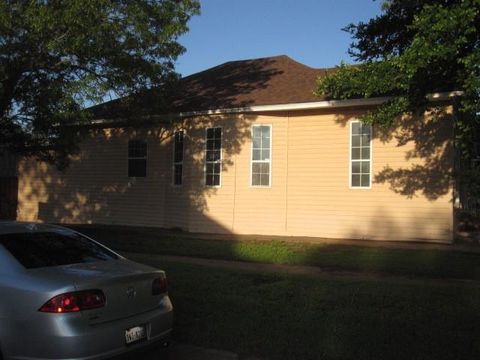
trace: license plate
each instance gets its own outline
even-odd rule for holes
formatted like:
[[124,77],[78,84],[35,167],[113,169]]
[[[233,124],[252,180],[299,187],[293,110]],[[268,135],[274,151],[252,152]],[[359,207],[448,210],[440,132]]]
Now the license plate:
[[126,330],[125,333],[126,344],[130,344],[144,339],[146,338],[146,330],[144,326],[137,326]]

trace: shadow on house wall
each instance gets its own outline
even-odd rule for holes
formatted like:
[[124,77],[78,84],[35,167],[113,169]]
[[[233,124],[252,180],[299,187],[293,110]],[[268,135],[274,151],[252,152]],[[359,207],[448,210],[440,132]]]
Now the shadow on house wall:
[[[85,140],[82,152],[72,159],[72,164],[64,175],[47,166],[33,161],[21,163],[21,214],[23,219],[67,223],[95,223],[154,226],[215,233],[233,233],[232,225],[233,209],[235,205],[232,193],[235,158],[249,141],[251,124],[257,120],[255,115],[197,117],[154,128],[97,129]],[[443,217],[435,223],[441,222],[447,210],[442,210],[437,213],[422,210],[421,217],[414,214],[403,214],[404,219],[398,222],[394,213],[387,214],[389,209],[395,209],[395,205],[378,203],[382,196],[374,184],[387,185],[390,190],[406,199],[421,198],[433,202],[451,191],[451,120],[447,114],[441,119],[417,120],[403,119],[392,132],[374,130],[374,144],[384,144],[397,155],[392,165],[383,152],[383,163],[374,158],[375,172],[373,178],[377,209],[370,209],[369,221],[360,221],[354,226],[344,223],[342,232],[355,239],[408,238],[403,235],[405,224],[410,221],[408,227],[417,229],[418,236],[411,240],[429,239],[434,234],[443,239],[449,237],[444,233],[452,230],[448,219],[440,232],[425,219]],[[211,126],[221,126],[223,133],[223,159],[222,178],[230,179],[230,183],[223,183],[221,188],[205,186],[204,179],[205,158],[205,129]],[[148,144],[147,178],[128,178],[127,159],[128,139],[146,139]],[[186,132],[184,160],[184,179],[181,187],[172,186],[172,168],[173,162],[172,135],[176,128]],[[343,129],[359,112],[353,112],[337,116],[336,123]],[[223,199],[219,205],[215,200],[221,194]],[[345,147],[345,165],[348,159],[348,151]],[[344,131],[346,141],[349,131]]]
[[[203,177],[205,162],[204,154],[205,144],[205,127],[222,125],[223,137],[223,176],[227,176],[232,164],[232,158],[242,147],[250,133],[250,121],[224,121],[216,118],[213,123],[209,120],[195,122],[187,121],[176,123],[174,129],[159,128],[155,129],[108,129],[96,130],[84,141],[81,153],[73,157],[69,168],[63,174],[44,163],[38,163],[34,160],[24,161],[20,163],[20,218],[27,220],[39,220],[47,222],[76,223],[132,224],[154,226],[167,226],[188,229],[190,218],[196,219],[215,232],[228,232],[225,228],[208,217],[208,199],[216,194],[219,188],[205,186]],[[172,134],[175,128],[182,129],[188,134],[184,157],[184,175],[182,188],[172,186]],[[145,139],[147,143],[147,177],[128,178],[128,143],[129,139]],[[198,140],[194,142],[187,140],[191,137]]]
[[[384,129],[378,126],[373,127],[373,140],[383,144],[392,143],[400,151],[405,151],[404,166],[400,167],[391,166],[387,163],[382,169],[378,169],[373,178],[373,183],[389,185],[390,189],[396,193],[409,198],[423,196],[430,200],[435,200],[448,194],[453,189],[453,180],[454,150],[453,146],[454,132],[454,119],[449,107],[443,106],[427,112],[425,116],[406,116],[396,120],[390,128]],[[337,116],[337,123],[345,127],[352,118],[348,116]]]
[[[134,109],[155,101],[153,94],[147,94],[136,103],[126,102],[119,107],[131,115],[123,129],[94,129],[84,141],[81,154],[72,157],[72,163],[66,173],[60,173],[45,164],[27,161],[21,163],[20,196],[20,219],[68,223],[94,223],[156,226],[224,233],[233,233],[232,226],[228,225],[233,216],[229,208],[234,206],[228,184],[220,188],[204,186],[205,155],[205,128],[221,125],[223,141],[222,177],[228,178],[235,168],[235,158],[249,140],[251,124],[256,121],[256,115],[207,116],[173,121],[159,116],[155,124],[140,121],[135,125]],[[386,162],[380,168],[374,157],[373,184],[386,184],[391,191],[405,198],[421,197],[433,201],[451,192],[451,176],[453,160],[451,115],[441,109],[425,120],[416,118],[399,119],[392,130],[374,129],[374,142],[389,145],[394,150],[406,154],[400,165]],[[280,72],[267,59],[264,64],[252,64],[255,68],[214,76],[222,79],[223,88],[221,92],[213,79],[205,79],[200,83],[190,82],[190,86],[179,91],[188,95],[176,105],[186,111],[192,103],[198,108],[206,101],[212,107],[248,107],[252,104],[247,95],[268,85],[269,80]],[[127,159],[129,139],[146,139],[148,144],[147,178],[128,178]],[[172,134],[176,130],[185,130],[184,181],[181,187],[172,186]],[[344,115],[339,115],[335,118],[339,128],[346,127],[355,112],[346,110]],[[394,234],[399,226],[384,220],[384,226]],[[220,192],[227,201],[216,205],[212,201]],[[350,238],[365,238],[354,227],[350,232]],[[377,213],[387,217],[380,204]],[[428,225],[415,223],[411,225],[421,228]]]
[[[205,128],[211,126],[222,126],[223,173],[227,174],[234,164],[233,159],[250,135],[250,123],[255,120],[243,118],[238,121],[225,121],[232,118],[210,117],[180,120],[172,120],[168,117],[155,117],[155,121],[146,122],[144,116],[156,109],[158,92],[148,92],[139,97],[118,100],[96,107],[93,112],[102,117],[124,116],[123,129],[93,129],[84,141],[80,153],[72,157],[70,167],[63,174],[49,166],[30,159],[20,164],[20,201],[19,218],[27,220],[37,220],[66,223],[114,223],[163,226],[166,218],[171,225],[187,229],[191,218],[203,217],[212,231],[221,232],[228,231],[204,215],[208,210],[207,200],[215,195],[220,189],[205,186],[203,176],[205,164]],[[253,105],[247,94],[267,87],[270,80],[284,71],[274,67],[276,62],[266,59],[246,64],[241,69],[236,64],[233,70],[220,67],[214,71],[214,76],[199,79],[193,78],[179,84],[167,97],[174,95],[172,103],[176,112],[199,108],[223,108],[246,107]],[[145,178],[128,178],[127,157],[129,139],[145,139],[148,145],[147,174]],[[172,135],[177,128],[186,131],[186,145],[184,157],[184,183],[180,192],[172,186]]]

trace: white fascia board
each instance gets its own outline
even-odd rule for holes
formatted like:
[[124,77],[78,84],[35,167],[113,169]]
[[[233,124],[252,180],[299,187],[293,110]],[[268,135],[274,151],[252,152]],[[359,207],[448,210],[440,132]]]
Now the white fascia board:
[[236,108],[210,110],[186,112],[177,114],[180,117],[186,117],[202,115],[228,114],[233,113],[265,112],[286,111],[304,110],[328,108],[342,108],[347,107],[370,106],[379,105],[391,99],[391,97],[381,97],[377,98],[360,99],[342,100],[336,100],[313,102],[284,104],[264,105]]
[[[393,97],[377,97],[375,98],[347,99],[348,100],[333,100],[313,102],[295,103],[284,104],[264,105],[245,107],[221,109],[216,109],[200,111],[195,111],[164,115],[149,116],[148,118],[169,119],[211,115],[245,113],[288,111],[308,110],[317,109],[329,109],[340,108],[359,107],[374,106],[379,105],[395,98]],[[455,97],[464,95],[462,91],[454,91],[450,92],[434,93],[427,95],[427,100],[432,102],[445,101],[449,100]],[[95,124],[115,123],[116,120],[95,119],[90,123]]]
[[[267,105],[263,105],[247,107],[198,111],[179,113],[173,116],[180,117],[187,117],[205,115],[227,114],[236,113],[245,113],[285,111],[306,110],[316,109],[341,108],[371,106],[379,105],[395,98],[393,97],[378,97],[374,98],[368,98],[341,100],[335,100],[312,102],[298,103]],[[443,101],[448,100],[454,97],[463,95],[463,91],[453,91],[451,92],[447,92],[428,94],[427,99],[432,102]]]

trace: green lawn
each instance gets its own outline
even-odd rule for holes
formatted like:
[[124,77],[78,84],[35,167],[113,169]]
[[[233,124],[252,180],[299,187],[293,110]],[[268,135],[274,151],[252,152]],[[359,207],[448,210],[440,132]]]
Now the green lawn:
[[245,355],[254,355],[273,360],[347,359],[432,359],[436,360],[449,359],[455,360],[480,358],[480,289],[478,285],[431,282],[395,282],[386,279],[378,280],[339,279],[254,273],[212,268],[161,261],[153,255],[139,257],[143,262],[165,269],[169,277],[170,291],[175,307],[176,318],[174,336],[177,341],[232,351]]
[[367,272],[380,272],[397,275],[421,277],[471,279],[480,280],[480,254],[435,250],[407,250],[376,247],[302,243],[273,240],[257,241],[238,241],[204,240],[189,238],[181,233],[165,235],[153,228],[124,227],[114,226],[80,226],[75,228],[87,234],[120,252],[140,252],[156,254],[192,256],[216,259],[221,259],[293,265],[304,265],[319,266],[326,269]]

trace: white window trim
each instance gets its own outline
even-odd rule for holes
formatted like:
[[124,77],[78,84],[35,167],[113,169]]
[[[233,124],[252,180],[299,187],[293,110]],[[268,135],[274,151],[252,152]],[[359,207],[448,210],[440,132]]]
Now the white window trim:
[[[203,184],[205,187],[212,188],[221,188],[222,186],[223,161],[223,148],[224,136],[223,127],[221,126],[210,126],[205,129],[205,136],[204,157],[204,165],[203,180]],[[217,162],[220,163],[220,172],[219,174],[220,178],[219,185],[207,185],[206,183],[206,179],[207,157],[207,143],[208,138],[207,133],[208,133],[208,129],[213,129],[220,128],[221,130],[221,141],[220,156],[220,160]],[[217,163],[215,162],[209,162],[212,163]]]
[[[144,178],[148,177],[148,142],[149,141],[136,138],[133,138],[128,140],[127,145],[127,177],[130,179]],[[128,175],[129,171],[129,160],[145,160],[146,162],[146,167],[145,176],[130,176]],[[129,145],[131,141],[141,141],[145,143],[146,145],[146,155],[143,157],[130,157],[129,154]]]
[[[171,185],[175,187],[181,187],[183,186],[184,178],[184,167],[185,147],[186,131],[183,129],[178,129],[174,131],[173,140],[172,161],[172,180]],[[182,154],[182,161],[180,162],[175,162],[175,134],[178,132],[183,132]],[[175,184],[175,165],[176,165],[181,163],[182,167],[182,183],[180,184]]]
[[[250,129],[251,139],[250,164],[250,168],[249,185],[252,188],[262,188],[267,189],[272,187],[272,155],[273,133],[273,129],[272,124],[253,124]],[[252,182],[253,170],[252,172],[254,162],[264,163],[266,161],[254,161],[253,158],[253,128],[255,127],[259,127],[261,126],[268,126],[270,129],[270,150],[269,148],[270,155],[269,162],[270,166],[269,177],[269,184],[268,186],[264,185],[253,185]]]
[[373,125],[370,126],[370,157],[369,159],[370,163],[370,167],[369,186],[352,186],[352,123],[361,123],[361,120],[351,120],[349,127],[349,161],[348,165],[349,169],[349,189],[356,190],[368,190],[372,188],[373,165],[373,160],[372,162],[373,154]]

